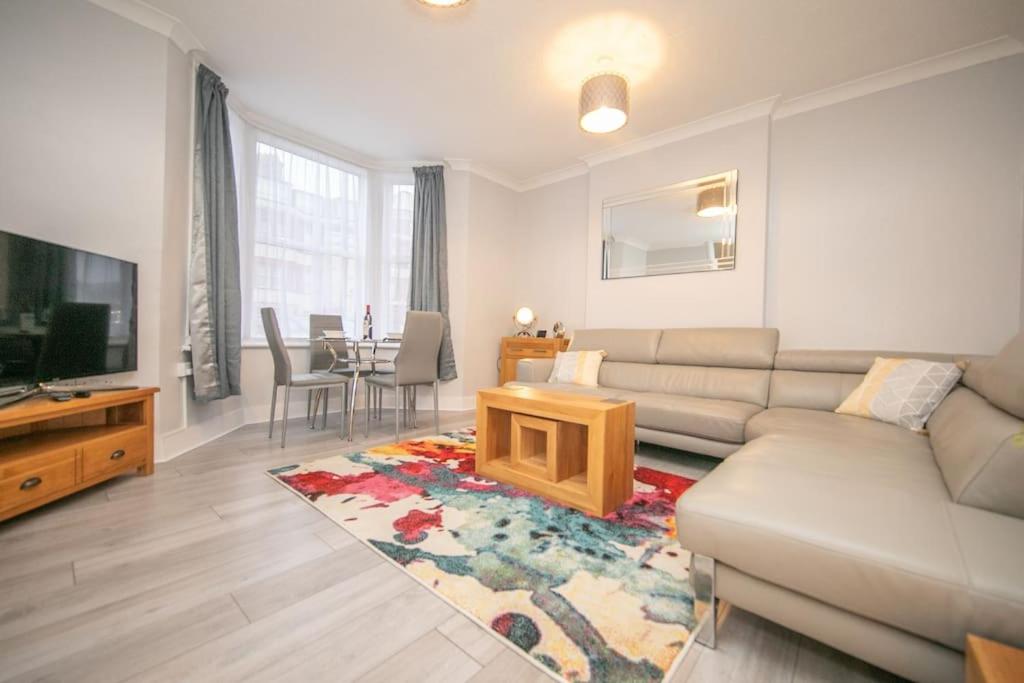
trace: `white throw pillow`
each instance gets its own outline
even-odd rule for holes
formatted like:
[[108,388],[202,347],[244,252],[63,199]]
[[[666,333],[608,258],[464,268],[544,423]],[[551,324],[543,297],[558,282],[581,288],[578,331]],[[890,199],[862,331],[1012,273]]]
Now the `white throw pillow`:
[[581,351],[559,352],[556,355],[553,368],[548,380],[549,383],[569,383],[587,386],[598,386],[597,381],[601,364],[607,353],[602,350],[597,351]]
[[955,364],[912,359],[877,357],[860,385],[845,400],[834,412],[870,418],[897,425],[916,431],[922,430],[930,415],[957,383],[963,371]]

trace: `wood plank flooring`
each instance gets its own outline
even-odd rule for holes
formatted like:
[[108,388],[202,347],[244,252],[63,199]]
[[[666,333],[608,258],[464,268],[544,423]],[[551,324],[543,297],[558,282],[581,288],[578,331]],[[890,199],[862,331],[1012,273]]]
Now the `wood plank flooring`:
[[[370,436],[351,443],[339,441],[335,414],[324,432],[305,429],[302,418],[290,423],[287,450],[266,438],[266,425],[250,425],[162,465],[151,478],[120,478],[0,524],[0,681],[265,681],[276,680],[387,681],[542,681],[551,679],[516,653],[264,475],[265,469],[393,441],[389,423],[374,422]],[[672,681],[860,681],[895,680],[881,671],[753,615],[734,609],[721,629],[716,651],[694,646]],[[714,467],[716,460],[643,445],[637,462],[698,478]],[[442,430],[473,424],[473,412],[442,414]],[[406,434],[430,435],[430,418],[421,415],[419,428]]]

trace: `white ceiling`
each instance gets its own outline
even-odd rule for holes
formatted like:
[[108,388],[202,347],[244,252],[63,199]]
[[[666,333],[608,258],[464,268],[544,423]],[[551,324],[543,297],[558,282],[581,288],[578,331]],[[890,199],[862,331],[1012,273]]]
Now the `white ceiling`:
[[[777,95],[787,99],[1020,31],[1021,0],[530,0],[474,0],[456,9],[431,9],[414,0],[146,0],[179,20],[199,39],[235,96],[251,111],[378,159],[466,159],[521,180],[576,164],[580,157],[700,118]],[[600,57],[611,57],[611,68],[625,72],[632,79],[632,114],[627,127],[606,137],[584,134],[575,124],[579,82],[599,67]]]

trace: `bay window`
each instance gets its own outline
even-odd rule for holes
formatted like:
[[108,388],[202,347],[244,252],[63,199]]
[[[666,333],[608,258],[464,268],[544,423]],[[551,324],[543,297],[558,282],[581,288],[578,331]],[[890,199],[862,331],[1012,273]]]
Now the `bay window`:
[[309,314],[340,314],[345,332],[352,336],[359,336],[366,303],[371,305],[374,318],[374,336],[381,339],[387,332],[401,332],[408,304],[411,251],[413,178],[411,173],[384,173],[360,167],[235,121],[236,163],[240,210],[239,224],[242,273],[243,340],[251,344],[266,343],[259,310],[264,307],[274,307],[285,340],[304,343],[309,338]]

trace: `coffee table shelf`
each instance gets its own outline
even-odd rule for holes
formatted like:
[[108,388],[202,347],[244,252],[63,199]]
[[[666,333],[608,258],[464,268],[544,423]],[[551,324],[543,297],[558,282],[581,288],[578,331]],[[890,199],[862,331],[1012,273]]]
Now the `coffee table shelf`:
[[632,495],[635,421],[635,406],[633,402],[509,385],[505,387],[479,391],[477,399],[477,444],[476,471],[483,476],[514,485],[591,514],[604,515],[616,509]]

